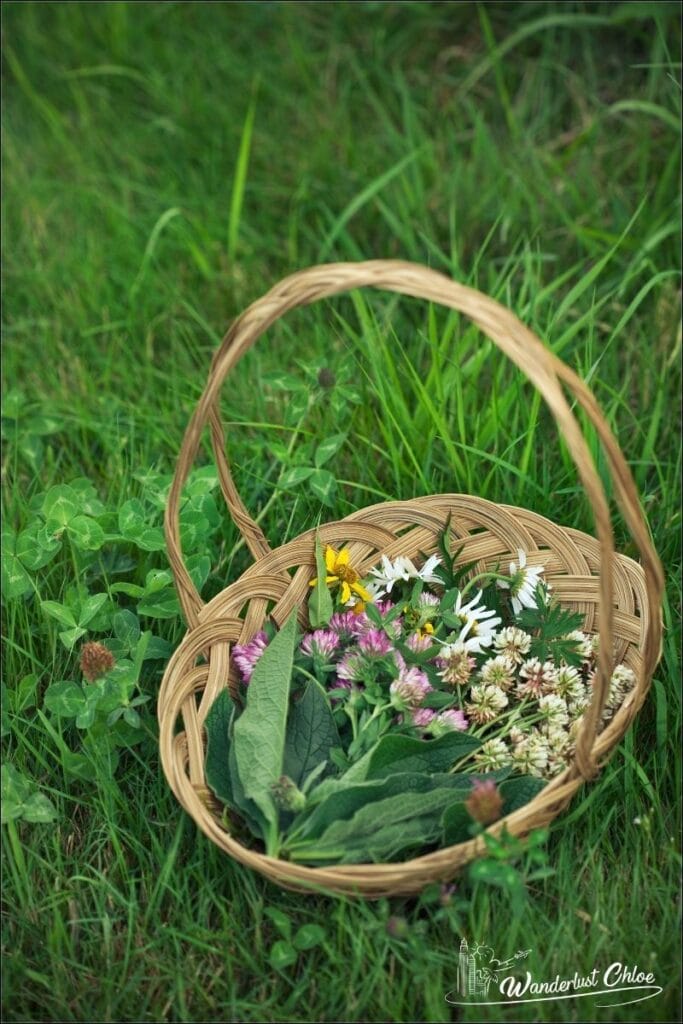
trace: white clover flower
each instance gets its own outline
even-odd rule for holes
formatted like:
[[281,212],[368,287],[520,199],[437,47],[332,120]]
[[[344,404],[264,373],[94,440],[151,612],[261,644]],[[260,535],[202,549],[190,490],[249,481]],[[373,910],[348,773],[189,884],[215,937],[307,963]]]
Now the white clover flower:
[[582,685],[582,691],[580,695],[567,699],[567,708],[572,720],[579,718],[590,705],[590,699],[586,687]]
[[529,696],[537,698],[554,690],[557,678],[557,670],[552,662],[548,661],[542,664],[538,658],[532,658],[524,662],[520,670],[520,680],[516,688],[516,692],[519,697]]
[[587,636],[583,631],[575,630],[566,635],[565,639],[575,641],[577,645],[577,652],[585,661],[590,659],[592,655],[592,645],[591,638]]
[[482,682],[493,685],[504,691],[509,690],[514,682],[514,663],[505,655],[497,655],[486,663],[482,668],[480,672],[480,677]]
[[525,723],[521,722],[511,728],[508,735],[511,743],[515,746],[523,741],[528,734],[528,727]]
[[627,666],[620,664],[615,668],[611,677],[608,697],[607,700],[607,707],[611,709],[616,709],[622,704],[626,695],[634,688],[636,681],[635,673]]
[[506,627],[499,631],[494,639],[494,645],[495,649],[505,656],[515,664],[521,664],[524,659],[524,655],[529,653],[531,642],[531,636],[517,627],[512,626]]
[[484,770],[495,770],[511,763],[511,753],[505,742],[499,738],[493,738],[485,742],[474,755],[475,762]]
[[471,656],[468,649],[464,644],[459,642],[451,644],[444,644],[436,660],[439,677],[451,686],[463,686],[467,684],[475,667],[475,660]]
[[585,688],[579,671],[574,667],[563,664],[557,669],[554,687],[554,691],[560,696],[567,701],[580,699],[585,693]]
[[547,738],[534,730],[516,744],[512,752],[512,757],[514,765],[523,772],[538,777],[542,777],[548,764],[549,754],[549,744]]
[[541,697],[538,702],[538,707],[539,711],[551,727],[555,727],[567,725],[569,721],[569,715],[566,703],[561,697],[556,694],[548,694]]
[[[498,580],[499,587],[510,591],[512,607],[515,614],[519,614],[523,608],[535,608],[536,604],[534,595],[538,584],[542,582],[540,578],[544,571],[544,566],[527,566],[527,559],[526,554],[522,549],[518,549],[519,569],[515,562],[511,562],[509,566],[510,579],[509,583],[503,580]],[[546,590],[551,590],[550,586],[546,583]]]
[[496,686],[483,684],[472,686],[470,693],[470,702],[467,706],[467,710],[471,718],[479,724],[484,724],[495,719],[498,715],[509,703],[507,695]]

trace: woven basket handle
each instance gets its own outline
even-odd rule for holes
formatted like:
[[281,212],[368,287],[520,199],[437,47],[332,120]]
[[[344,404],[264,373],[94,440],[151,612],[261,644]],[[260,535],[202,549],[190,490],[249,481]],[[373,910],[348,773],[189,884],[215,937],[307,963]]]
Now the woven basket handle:
[[235,487],[225,452],[225,440],[219,414],[219,393],[224,380],[241,357],[276,320],[290,310],[339,293],[366,286],[424,299],[466,314],[536,386],[551,409],[575,463],[593,511],[601,553],[598,625],[601,639],[593,698],[577,741],[576,764],[587,779],[596,771],[591,752],[607,696],[613,664],[613,573],[614,543],[607,499],[582,431],[566,400],[561,383],[571,391],[600,436],[614,483],[616,497],[641,557],[651,609],[643,651],[643,668],[637,685],[646,688],[660,652],[661,628],[659,612],[664,581],[661,566],[651,543],[632,475],[591,391],[575,373],[559,360],[511,311],[489,297],[421,265],[400,261],[377,260],[359,263],[328,264],[310,268],[285,278],[234,321],[213,358],[207,384],[185,433],[166,507],[165,525],[168,554],[180,600],[189,628],[196,626],[203,603],[184,564],[180,542],[179,507],[182,488],[198,452],[204,427],[209,423],[221,486],[230,512],[255,559],[270,551],[264,534],[245,507]]

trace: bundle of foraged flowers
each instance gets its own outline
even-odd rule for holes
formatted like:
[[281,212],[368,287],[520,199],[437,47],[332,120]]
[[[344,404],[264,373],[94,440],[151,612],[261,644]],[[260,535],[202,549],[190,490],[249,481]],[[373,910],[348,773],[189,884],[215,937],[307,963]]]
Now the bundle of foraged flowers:
[[[347,551],[316,545],[317,574],[311,581],[308,630],[301,636],[294,613],[279,631],[270,626],[231,652],[240,678],[240,700],[223,691],[207,715],[206,779],[237,835],[261,841],[268,854],[314,865],[397,860],[468,839],[479,829],[523,805],[570,762],[583,714],[590,702],[599,638],[581,632],[582,616],[559,606],[544,578],[543,566],[528,564],[524,550],[509,567],[474,575],[472,565],[459,566],[445,529],[437,551],[416,565],[408,557],[386,557],[362,580]],[[604,718],[612,716],[636,681],[630,668],[620,664],[613,673]]]

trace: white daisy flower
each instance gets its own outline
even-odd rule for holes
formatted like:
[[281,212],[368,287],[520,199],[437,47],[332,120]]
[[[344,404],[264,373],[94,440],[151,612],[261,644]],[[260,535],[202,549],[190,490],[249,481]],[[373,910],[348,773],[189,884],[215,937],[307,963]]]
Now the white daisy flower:
[[426,583],[437,584],[442,582],[439,576],[435,573],[435,569],[441,564],[441,559],[436,555],[432,555],[427,560],[420,570],[417,571],[417,578]]
[[[527,566],[526,554],[522,549],[518,549],[519,569],[515,562],[511,562],[509,567],[510,583],[499,579],[498,586],[504,589],[509,590],[514,613],[519,614],[523,608],[535,608],[536,604],[534,594],[544,572],[544,566]],[[545,586],[548,591],[550,587],[546,582]]]
[[440,562],[439,556],[433,555],[427,560],[422,568],[418,570],[413,561],[405,556],[398,556],[393,562],[384,554],[381,559],[381,569],[371,569],[369,573],[377,579],[381,594],[390,594],[395,583],[419,579],[426,583],[439,583],[441,579],[433,573]]
[[497,628],[502,621],[495,611],[479,604],[482,595],[480,591],[470,602],[464,604],[462,594],[458,593],[454,607],[449,613],[460,621],[462,627],[459,638],[459,642],[464,644],[468,650],[474,653],[482,653],[482,649],[490,646],[495,637]]

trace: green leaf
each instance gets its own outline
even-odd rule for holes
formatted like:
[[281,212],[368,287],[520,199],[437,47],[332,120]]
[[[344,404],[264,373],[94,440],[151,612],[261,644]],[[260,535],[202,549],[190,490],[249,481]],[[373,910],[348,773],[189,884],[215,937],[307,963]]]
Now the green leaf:
[[290,704],[286,731],[283,771],[300,789],[307,777],[320,763],[329,759],[330,749],[340,744],[339,734],[326,696],[322,688],[311,679],[306,685],[301,697]]
[[145,594],[145,589],[137,585],[121,582],[112,584],[110,588],[111,593],[123,593],[136,599],[142,598]]
[[123,719],[132,729],[139,729],[141,725],[141,719],[138,713],[132,707],[128,707],[123,710]]
[[71,681],[66,680],[51,684],[45,692],[44,701],[45,707],[54,714],[67,718],[76,717],[83,708],[86,702],[86,697],[82,687]]
[[456,802],[446,808],[442,816],[441,822],[443,830],[443,846],[455,845],[473,838],[471,832],[474,822],[463,802]]
[[366,861],[389,861],[407,849],[430,844],[438,838],[441,830],[440,817],[447,805],[453,801],[453,788],[449,786],[418,792],[404,792],[367,804],[359,809],[350,819],[334,821],[319,838],[290,847],[290,857],[296,861],[354,863]]
[[337,485],[335,477],[329,471],[322,469],[316,469],[310,476],[308,480],[308,486],[310,489],[322,503],[330,507],[334,506]]
[[102,608],[108,599],[106,593],[101,593],[90,596],[84,600],[81,606],[78,621],[79,626],[84,627],[88,625],[95,617]]
[[167,660],[173,651],[172,645],[167,641],[162,638],[151,635],[144,656],[144,660]]
[[164,619],[175,618],[180,615],[180,607],[176,592],[167,590],[141,600],[137,606],[137,610],[139,615],[151,618]]
[[17,539],[16,548],[16,554],[26,568],[33,572],[43,567],[52,560],[61,547],[61,541],[45,533],[43,529],[37,522],[21,533]]
[[23,820],[33,823],[48,823],[58,819],[58,814],[53,804],[48,797],[41,793],[35,792],[28,798],[23,807],[22,816]]
[[66,648],[71,651],[77,640],[86,634],[86,630],[82,627],[77,626],[72,629],[60,632],[59,635],[60,639]]
[[150,551],[162,550],[166,547],[163,532],[159,527],[151,526],[148,522],[144,506],[139,499],[130,499],[121,506],[118,523],[120,531],[124,538],[134,543],[143,550]]
[[288,489],[295,488],[306,480],[312,475],[314,471],[313,467],[307,466],[292,466],[285,470],[281,476],[277,486],[281,489]]
[[314,459],[316,467],[320,468],[326,462],[335,455],[344,443],[346,439],[346,435],[342,433],[331,436],[324,440],[317,446]]
[[468,735],[454,731],[436,739],[424,740],[398,734],[389,734],[382,737],[374,747],[349,769],[345,776],[345,780],[357,782],[366,779],[379,779],[398,772],[433,772],[446,771],[455,763],[470,754],[480,746],[480,741]]
[[2,403],[2,417],[15,420],[20,418],[25,411],[26,401],[26,396],[20,389],[12,388],[4,397]]
[[229,764],[229,751],[230,747],[229,732],[231,717],[235,708],[228,690],[223,689],[210,707],[205,722],[207,745],[205,768],[207,784],[218,799],[229,806],[235,806]]
[[105,542],[105,535],[102,528],[95,519],[85,515],[78,515],[69,521],[67,529],[75,545],[82,550],[99,550]]
[[320,925],[312,924],[305,924],[299,928],[294,938],[293,944],[297,950],[304,951],[312,949],[323,944],[325,940],[325,931]]
[[410,793],[425,793],[437,788],[451,790],[451,801],[458,800],[452,790],[459,790],[468,795],[471,788],[471,776],[467,774],[455,775],[433,774],[413,772],[397,772],[384,779],[361,782],[355,785],[343,785],[344,779],[334,780],[333,786],[326,791],[325,798],[312,809],[306,808],[294,822],[289,839],[285,844],[286,849],[320,836],[335,822],[349,819],[358,811],[367,805],[375,805],[389,798],[405,796]]
[[264,650],[255,667],[247,692],[246,707],[234,725],[234,749],[240,779],[247,797],[253,800],[264,816],[269,826],[266,837],[267,852],[273,856],[277,848],[278,810],[272,798],[270,787],[282,774],[290,686],[297,633],[297,620],[295,609],[287,621]]
[[500,784],[500,792],[503,799],[503,816],[509,814],[530,802],[547,784],[547,780],[531,776],[517,776],[508,779]]
[[94,722],[97,711],[104,691],[99,680],[98,683],[91,685],[84,691],[85,699],[85,703],[77,715],[75,723],[77,728],[82,731],[90,729]]
[[290,944],[283,940],[278,940],[273,946],[270,951],[269,960],[272,967],[277,970],[282,970],[296,963],[298,957],[298,953]]
[[[209,556],[205,555],[192,555],[187,558],[187,565],[189,574],[198,590],[201,591],[203,586],[209,575],[211,567],[211,560]],[[173,579],[171,575],[171,583]]]
[[91,762],[85,755],[68,751],[62,751],[61,758],[62,764],[66,773],[84,782],[91,782],[95,781]]
[[257,805],[246,794],[239,773],[235,754],[234,731],[234,721],[231,727],[229,751],[229,767],[234,805],[244,819],[254,836],[260,839],[265,838],[267,830],[267,823],[265,817]]
[[116,637],[124,646],[127,652],[132,652],[136,645],[140,636],[140,625],[137,616],[129,610],[125,609],[116,613],[113,618],[113,629]]
[[48,490],[42,503],[42,512],[46,520],[47,529],[53,533],[63,529],[79,514],[78,501],[77,495],[69,485],[55,485]]
[[80,512],[88,516],[98,517],[102,515],[106,512],[106,508],[98,498],[96,490],[93,484],[86,478],[78,478],[70,482],[70,486],[77,496]]
[[272,907],[268,907],[263,911],[266,915],[273,923],[282,937],[289,942],[291,935],[292,928],[291,919],[279,909]]
[[315,553],[317,578],[309,599],[309,620],[312,628],[316,629],[328,624],[333,613],[333,601],[326,581],[327,571],[322,545],[320,538],[316,534],[315,547]]
[[57,620],[59,623],[68,627],[76,627],[77,623],[76,619],[71,609],[64,605],[53,601],[45,601],[41,603],[41,609],[44,613]]
[[29,674],[21,679],[14,694],[13,709],[15,713],[20,713],[30,708],[34,708],[36,704],[36,694],[38,679],[37,674]]
[[0,785],[1,801],[2,823],[20,818],[22,814],[24,805],[31,792],[31,782],[11,764],[5,762],[0,769]]
[[2,593],[8,601],[22,596],[33,589],[30,577],[17,556],[12,552],[4,552],[2,559],[1,575],[2,583]]

